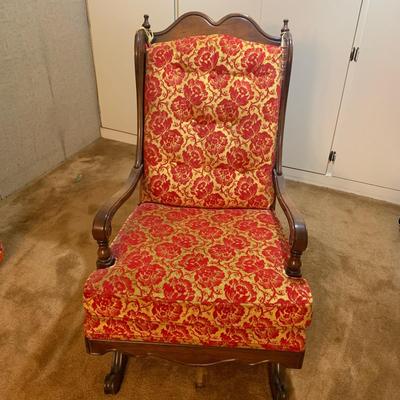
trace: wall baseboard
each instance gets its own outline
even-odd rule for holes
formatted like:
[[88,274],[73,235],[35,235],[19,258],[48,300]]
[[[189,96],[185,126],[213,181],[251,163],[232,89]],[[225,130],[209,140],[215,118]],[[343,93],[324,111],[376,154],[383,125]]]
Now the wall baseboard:
[[122,142],[134,145],[136,145],[137,139],[137,135],[132,133],[124,132],[111,129],[108,128],[100,127],[100,131],[101,137],[108,139]]
[[337,190],[356,194],[396,204],[400,204],[400,191],[359,182],[310,172],[309,172],[286,167],[283,168],[284,174],[287,179],[306,183],[329,188]]
[[[284,167],[284,174],[286,178],[292,180],[329,188],[337,190],[356,194],[396,204],[400,204],[400,191],[381,187],[364,183],[349,180],[300,170]],[[137,140],[137,135],[131,133],[123,132],[107,128],[101,127],[100,131],[103,138],[114,140],[135,145]]]

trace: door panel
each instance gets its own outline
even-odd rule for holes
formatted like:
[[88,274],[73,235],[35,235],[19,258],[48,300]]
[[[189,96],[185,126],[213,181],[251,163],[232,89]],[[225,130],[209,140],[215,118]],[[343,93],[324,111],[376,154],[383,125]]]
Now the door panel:
[[337,116],[358,16],[361,0],[340,0],[332,1],[308,0],[283,0],[279,1],[263,0],[261,23],[264,30],[273,33],[279,32],[283,19],[288,18],[294,42],[294,53],[292,75],[289,93],[284,144],[283,164],[288,167],[325,174],[330,150],[333,138]]
[[360,47],[359,54],[357,62],[351,62],[337,127],[333,148],[337,152],[336,161],[333,168],[333,175],[338,177],[394,189],[400,190],[400,131],[399,116],[400,94],[400,49],[398,42],[400,35],[400,26],[397,19],[400,14],[400,3],[396,0],[370,0],[360,38],[355,45]]
[[156,0],[137,1],[127,0],[112,1],[106,0],[87,0],[88,11],[91,28],[91,34],[101,117],[101,123],[103,127],[130,133],[136,133],[136,98],[134,68],[134,34],[143,22],[143,14],[149,14],[151,26],[154,31],[162,30],[174,21],[174,1],[170,0],[161,2]]

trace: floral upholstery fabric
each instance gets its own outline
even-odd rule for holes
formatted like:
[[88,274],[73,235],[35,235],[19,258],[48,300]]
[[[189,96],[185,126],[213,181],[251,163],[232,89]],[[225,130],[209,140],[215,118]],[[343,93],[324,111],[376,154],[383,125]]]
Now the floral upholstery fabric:
[[280,93],[281,71],[281,48],[242,40],[229,35],[215,35],[191,37],[179,40],[151,45],[147,52],[145,87],[144,163],[145,167],[145,178],[143,182],[143,200],[165,204],[217,208],[231,207],[252,208],[269,208],[273,200],[272,170],[274,163]]
[[311,295],[309,286],[304,279],[291,279],[284,274],[284,264],[288,256],[288,244],[282,232],[281,227],[273,211],[252,209],[214,209],[177,207],[152,203],[141,203],[129,217],[113,242],[112,249],[117,261],[113,267],[92,272],[84,287],[85,333],[89,339],[102,339],[159,342],[217,346],[231,346],[293,351],[304,350],[305,330],[311,320]]

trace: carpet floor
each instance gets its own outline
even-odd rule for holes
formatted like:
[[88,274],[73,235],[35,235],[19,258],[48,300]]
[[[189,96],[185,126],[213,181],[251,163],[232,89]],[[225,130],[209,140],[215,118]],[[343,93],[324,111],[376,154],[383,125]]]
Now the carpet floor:
[[[97,357],[86,355],[82,333],[83,313],[81,299],[84,280],[95,267],[96,247],[90,233],[93,216],[100,204],[119,188],[127,176],[134,157],[134,146],[100,139],[58,168],[29,187],[0,202],[0,238],[5,246],[6,258],[0,266],[0,360],[0,399],[103,399],[102,382],[110,364],[111,355]],[[352,399],[369,400],[400,399],[400,236],[398,222],[400,207],[357,196],[299,183],[288,182],[288,190],[308,222],[310,242],[303,263],[304,276],[310,281],[314,297],[314,319],[308,334],[307,349],[303,369],[289,372],[293,399]],[[194,387],[195,369],[151,358],[130,360],[123,386],[116,399],[186,399],[270,399],[265,365],[251,367],[235,364],[210,367],[207,387],[198,391]],[[135,195],[116,216],[114,226],[115,232],[138,200]]]

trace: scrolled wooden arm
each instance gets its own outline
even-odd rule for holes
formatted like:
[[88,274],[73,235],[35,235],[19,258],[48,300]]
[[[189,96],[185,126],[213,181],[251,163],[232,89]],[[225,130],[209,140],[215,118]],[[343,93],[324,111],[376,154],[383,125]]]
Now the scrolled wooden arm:
[[143,173],[143,165],[140,165],[133,168],[125,185],[106,202],[99,210],[95,216],[92,228],[92,235],[98,244],[98,251],[97,268],[106,268],[114,264],[115,260],[111,252],[109,245],[109,240],[112,230],[112,218],[117,211],[122,205],[133,193]]
[[288,276],[293,277],[301,277],[301,255],[306,250],[308,242],[308,235],[304,219],[291,200],[285,191],[285,181],[283,175],[280,175],[274,170],[274,182],[277,199],[288,221],[290,230],[289,242],[291,247],[291,254],[285,269]]

